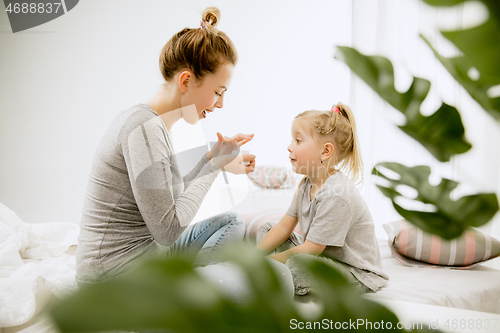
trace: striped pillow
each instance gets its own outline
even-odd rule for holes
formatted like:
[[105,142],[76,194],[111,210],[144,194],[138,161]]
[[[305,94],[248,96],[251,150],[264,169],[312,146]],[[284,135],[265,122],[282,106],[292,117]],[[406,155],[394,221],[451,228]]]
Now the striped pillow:
[[254,172],[247,174],[247,175],[252,182],[258,186],[265,188],[291,188],[295,186],[298,178],[295,175],[295,174],[290,168],[274,166],[260,166],[256,167]]
[[490,259],[500,256],[500,241],[484,234],[474,229],[469,229],[456,239],[448,240],[443,239],[438,236],[430,234],[424,231],[403,219],[395,222],[388,223],[383,226],[389,237],[388,241],[394,256],[404,264],[411,266],[444,267],[448,268],[453,267],[464,269],[470,268]]
[[[266,222],[272,222],[276,223],[280,221],[282,217],[286,214],[286,210],[280,209],[275,209],[271,210],[268,210],[261,212],[249,214],[241,215],[246,227],[245,240],[250,244],[256,245],[256,239],[258,230],[260,226]],[[294,231],[300,234],[300,231],[297,227]]]

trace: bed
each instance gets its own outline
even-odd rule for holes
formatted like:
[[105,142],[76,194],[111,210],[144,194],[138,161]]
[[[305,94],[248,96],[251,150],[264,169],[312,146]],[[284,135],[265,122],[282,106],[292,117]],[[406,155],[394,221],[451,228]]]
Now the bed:
[[[75,288],[75,251],[77,243],[78,225],[64,222],[35,224],[24,223],[10,208],[0,204],[0,325],[2,333],[19,332],[57,332],[50,319],[39,313],[51,298],[59,298]],[[392,256],[386,237],[379,229],[377,233],[384,271],[390,276],[390,282],[377,293],[364,295],[364,297],[382,303],[394,311],[401,320],[413,321],[418,320],[425,323],[440,322],[440,330],[451,332],[475,332],[465,327],[442,327],[446,320],[465,318],[472,320],[491,323],[488,330],[483,326],[481,332],[500,332],[500,271],[482,265],[466,270],[407,267]],[[230,198],[235,204],[232,208],[243,216],[247,225],[246,240],[251,242],[259,225],[265,221],[278,221],[289,206],[295,190],[294,181],[280,189],[263,188],[249,180],[245,182],[246,189],[222,187],[217,190],[220,198],[225,199],[229,196],[235,196],[238,190],[245,194],[239,198]],[[300,310],[314,319],[315,310],[321,306],[314,298],[305,296],[296,297],[295,302]]]

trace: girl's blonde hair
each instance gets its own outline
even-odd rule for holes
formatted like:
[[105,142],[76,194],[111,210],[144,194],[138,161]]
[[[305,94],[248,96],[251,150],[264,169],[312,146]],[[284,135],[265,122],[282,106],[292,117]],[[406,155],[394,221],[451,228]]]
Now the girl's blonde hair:
[[[302,121],[308,124],[307,128],[310,132],[312,136],[318,143],[323,144],[330,141],[334,146],[334,152],[328,161],[328,174],[332,175],[338,170],[342,171],[346,174],[357,184],[362,183],[363,179],[363,165],[359,147],[354,116],[350,108],[346,105],[340,102],[332,106],[332,111],[320,111],[314,110],[302,112],[295,117],[296,120]],[[339,109],[339,113],[334,109]]]
[[203,13],[199,28],[192,29],[186,28],[175,34],[165,45],[160,55],[159,62],[160,70],[165,80],[169,81],[180,69],[187,68],[192,71],[196,79],[201,80],[205,75],[216,72],[220,65],[226,62],[236,65],[237,59],[237,52],[232,42],[226,34],[216,28],[221,16],[219,8],[213,7],[207,7]]

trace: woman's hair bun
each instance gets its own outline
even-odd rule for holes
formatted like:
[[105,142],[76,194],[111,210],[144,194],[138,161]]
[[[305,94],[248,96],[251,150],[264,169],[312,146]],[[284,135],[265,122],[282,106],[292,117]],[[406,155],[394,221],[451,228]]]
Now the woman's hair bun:
[[212,7],[207,7],[202,14],[202,20],[209,29],[211,28],[216,29],[217,25],[220,20],[221,14],[220,10],[216,7],[210,6]]
[[233,43],[225,33],[216,28],[221,16],[219,8],[213,7],[208,7],[203,12],[199,27],[195,28],[185,28],[172,36],[162,49],[159,59],[159,67],[165,81],[171,81],[177,72],[186,68],[192,71],[196,79],[201,80],[208,74],[212,74],[216,72],[221,65],[227,62],[233,65],[237,64],[237,53]]

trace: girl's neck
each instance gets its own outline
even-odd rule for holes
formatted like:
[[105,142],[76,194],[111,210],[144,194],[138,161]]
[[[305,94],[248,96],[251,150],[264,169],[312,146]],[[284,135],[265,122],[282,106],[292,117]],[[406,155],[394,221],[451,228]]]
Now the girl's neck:
[[318,177],[312,178],[309,176],[311,183],[311,191],[312,193],[316,193],[321,189],[325,182],[327,178],[320,178]]
[[309,178],[311,182],[311,191],[314,193],[318,192],[322,187],[328,178],[329,176],[327,169],[323,167],[324,168],[318,168],[314,174],[314,172],[308,175]]

